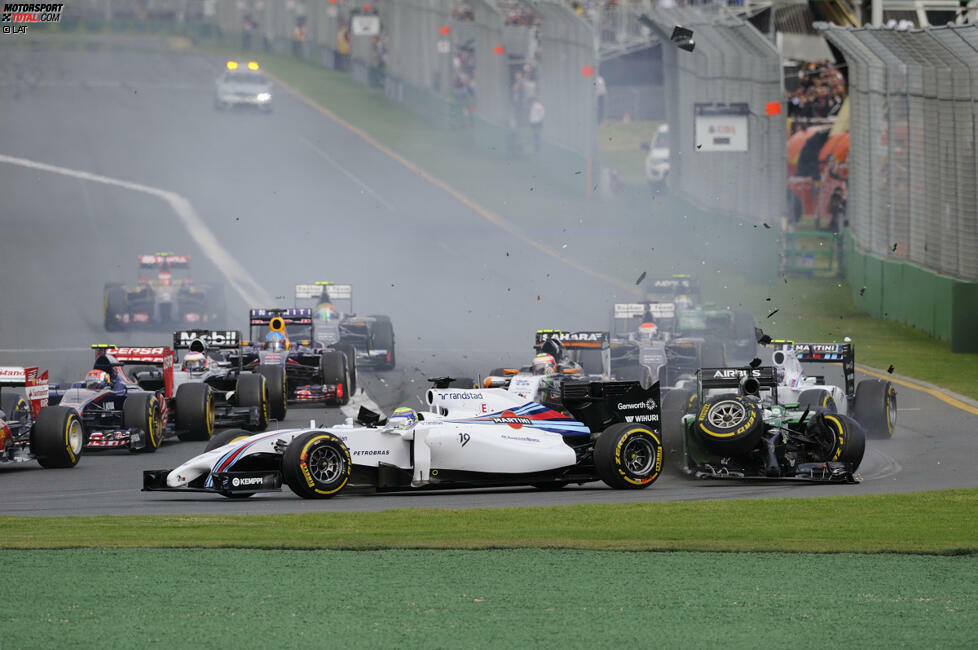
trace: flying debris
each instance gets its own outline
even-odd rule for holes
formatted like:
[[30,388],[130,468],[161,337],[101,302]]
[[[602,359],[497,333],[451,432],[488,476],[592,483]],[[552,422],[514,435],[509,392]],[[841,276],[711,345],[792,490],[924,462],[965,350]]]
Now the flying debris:
[[634,284],[638,285],[645,279],[647,274],[646,271],[643,271],[638,278]]
[[755,368],[759,367],[762,363],[761,359],[755,357],[749,364],[750,368]]
[[763,227],[766,229],[770,229],[770,227],[766,222],[762,222]]
[[866,288],[864,285],[859,291],[859,295],[861,296],[865,294]]
[[766,334],[762,334],[762,336],[758,339],[758,343],[762,345],[766,345],[771,343],[772,341],[771,337],[770,336]]
[[894,243],[891,248],[891,251],[894,252],[897,250],[898,244],[899,243]]
[[682,49],[688,52],[693,52],[695,46],[695,42],[693,39],[693,31],[687,28],[677,25],[674,29],[669,39],[680,49]]
[[893,374],[895,368],[893,364],[890,364],[887,370],[887,371],[889,374]]
[[767,315],[767,318],[770,318],[780,311],[779,309],[775,309]]

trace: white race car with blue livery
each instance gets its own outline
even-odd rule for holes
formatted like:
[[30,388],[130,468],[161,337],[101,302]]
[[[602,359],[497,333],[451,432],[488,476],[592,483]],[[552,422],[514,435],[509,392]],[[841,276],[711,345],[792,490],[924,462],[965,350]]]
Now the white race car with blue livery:
[[363,408],[356,421],[333,427],[289,429],[252,435],[242,431],[227,431],[213,437],[205,452],[174,469],[144,471],[144,491],[211,492],[234,498],[280,489],[283,483],[302,498],[329,498],[352,486],[383,492],[419,489],[448,489],[527,485],[549,490],[599,480],[617,489],[645,489],[660,475],[663,459],[660,428],[658,383],[646,389],[636,382],[567,383],[562,393],[562,408],[556,409],[503,389],[448,389],[452,378],[443,378],[426,394],[429,411],[417,413],[399,408],[386,420]]

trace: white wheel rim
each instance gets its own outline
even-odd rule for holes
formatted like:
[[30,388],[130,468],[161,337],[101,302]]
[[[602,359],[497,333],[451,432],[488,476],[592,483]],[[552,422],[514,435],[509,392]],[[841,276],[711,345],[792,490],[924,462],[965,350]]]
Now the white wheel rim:
[[73,419],[69,426],[67,438],[70,448],[75,455],[79,454],[82,448],[83,436],[81,424],[77,419]]
[[733,428],[741,424],[746,418],[747,412],[744,406],[741,402],[734,400],[726,400],[713,405],[708,412],[707,418],[712,426],[722,429],[726,429]]

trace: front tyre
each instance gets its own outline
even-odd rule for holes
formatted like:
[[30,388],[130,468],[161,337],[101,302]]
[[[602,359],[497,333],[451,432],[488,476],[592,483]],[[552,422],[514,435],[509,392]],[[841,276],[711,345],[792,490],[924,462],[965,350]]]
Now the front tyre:
[[827,413],[837,413],[838,409],[834,399],[830,391],[821,389],[806,389],[798,396],[799,410],[809,409],[812,411],[817,411]]
[[140,451],[151,453],[155,452],[162,443],[163,435],[162,408],[156,393],[131,393],[126,399],[123,406],[123,427],[140,430],[145,438],[145,445]]
[[239,405],[245,407],[256,407],[258,414],[258,422],[248,425],[248,429],[257,432],[265,431],[269,422],[269,400],[268,385],[266,379],[263,375],[255,373],[246,373],[239,376],[236,383],[236,393]]
[[270,417],[279,421],[283,421],[287,413],[287,381],[285,368],[281,366],[266,364],[258,366],[257,373],[265,377],[268,392]]
[[747,453],[757,445],[764,430],[761,413],[757,405],[751,400],[736,396],[723,396],[705,402],[699,411],[693,424],[693,431],[708,450],[720,456],[732,456]]
[[854,472],[858,469],[864,455],[865,447],[865,437],[862,427],[854,420],[844,415],[838,414],[825,414],[824,419],[824,424],[832,438],[831,450],[828,459],[830,461],[841,462],[845,464]]
[[200,383],[188,383],[178,386],[175,397],[178,438],[182,441],[200,441],[209,440],[214,433],[215,417],[213,402],[213,392],[208,384]]
[[644,489],[653,483],[658,477],[662,469],[663,457],[661,441],[659,435],[646,426],[627,423],[617,423],[604,430],[599,436],[594,449],[594,461],[598,476],[610,487],[618,489]]
[[40,411],[30,435],[30,449],[43,468],[68,468],[76,465],[82,453],[84,438],[83,425],[76,412],[71,408],[59,406],[47,406]]
[[282,472],[284,481],[295,494],[305,499],[322,499],[331,498],[340,492],[348,483],[352,469],[352,464],[349,450],[339,438],[329,433],[321,431],[315,431],[300,435],[293,439],[286,449],[282,461]]
[[885,439],[891,438],[894,432],[897,418],[897,410],[896,393],[890,381],[876,379],[868,379],[859,382],[856,388],[853,413],[857,421],[863,426],[870,437]]

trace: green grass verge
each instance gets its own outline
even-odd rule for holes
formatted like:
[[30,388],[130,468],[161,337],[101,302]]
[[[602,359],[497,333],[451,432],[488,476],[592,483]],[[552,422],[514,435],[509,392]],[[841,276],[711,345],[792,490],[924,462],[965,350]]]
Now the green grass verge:
[[246,550],[87,549],[60,551],[0,551],[5,566],[0,588],[3,647],[24,648],[188,646],[513,648],[518,647],[755,647],[760,639],[770,647],[972,647],[975,637],[978,557],[957,557],[674,553],[668,554],[522,550],[491,551],[269,552]]
[[452,548],[565,548],[644,551],[655,550],[898,553],[954,554],[978,552],[978,489],[891,495],[846,496],[818,498],[584,505],[562,507],[456,510],[402,509],[373,513],[309,513],[289,515],[199,516],[0,517],[0,548],[141,547],[241,547],[311,549]]

